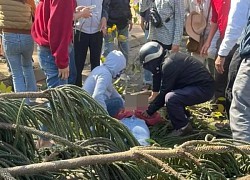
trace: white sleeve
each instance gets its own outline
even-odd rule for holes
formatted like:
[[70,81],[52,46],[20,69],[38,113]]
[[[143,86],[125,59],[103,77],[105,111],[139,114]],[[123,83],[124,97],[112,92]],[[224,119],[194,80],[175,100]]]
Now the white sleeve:
[[247,24],[250,6],[250,1],[248,0],[231,0],[231,7],[228,18],[228,22],[224,38],[223,39],[222,43],[220,46],[218,54],[222,56],[227,56],[233,47],[237,42],[241,35],[244,28]]

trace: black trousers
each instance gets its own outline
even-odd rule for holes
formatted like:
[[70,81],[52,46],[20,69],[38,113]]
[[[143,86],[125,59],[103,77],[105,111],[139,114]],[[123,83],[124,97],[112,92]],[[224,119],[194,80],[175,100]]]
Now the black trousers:
[[228,79],[226,88],[225,92],[226,104],[226,111],[228,115],[228,116],[230,120],[229,113],[229,112],[232,100],[232,91],[233,85],[239,69],[240,65],[242,61],[242,58],[240,56],[239,49],[238,47],[234,54],[232,58],[231,62],[229,66],[228,75]]
[[[225,97],[225,91],[227,84],[228,78],[229,66],[231,62],[233,55],[236,50],[238,46],[239,45],[235,45],[231,51],[229,52],[228,56],[225,57],[224,69],[224,73],[223,74],[219,74],[216,70],[215,73],[215,94],[214,96],[216,102],[219,97]],[[218,43],[219,47],[221,43]]]
[[98,32],[93,34],[88,34],[81,32],[77,30],[74,36],[74,42],[75,58],[75,62],[76,66],[77,74],[75,85],[82,87],[82,72],[84,68],[85,63],[88,50],[89,48],[90,54],[90,58],[91,70],[100,65],[100,60],[102,48],[103,39],[103,35],[102,32]]

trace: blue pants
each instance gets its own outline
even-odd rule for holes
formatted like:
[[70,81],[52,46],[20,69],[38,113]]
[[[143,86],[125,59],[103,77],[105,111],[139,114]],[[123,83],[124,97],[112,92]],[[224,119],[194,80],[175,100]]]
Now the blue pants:
[[[128,53],[129,49],[128,38],[128,26],[127,26],[123,29],[119,29],[117,30],[118,36],[119,37],[121,35],[125,37],[127,38],[120,41],[118,37],[118,45],[118,46],[120,50],[123,54],[128,62]],[[104,46],[104,51],[103,56],[106,57],[113,49],[114,51],[114,40],[116,37],[117,36],[115,31],[113,31],[113,32],[109,34],[109,33],[104,37],[105,41]]]
[[214,93],[214,89],[211,85],[211,87],[188,86],[181,89],[174,90],[166,94],[165,99],[168,114],[171,121],[173,125],[174,129],[179,129],[187,125],[188,121],[189,121],[185,113],[185,108],[186,106],[190,106],[208,101],[209,100],[213,97]]
[[[34,43],[32,38],[31,35],[27,34],[4,33],[3,33],[3,48],[9,65],[12,73],[12,76],[14,87],[15,92],[37,91],[37,88],[36,81],[32,64],[32,56],[34,48]],[[29,99],[27,99],[26,102],[29,103]]]

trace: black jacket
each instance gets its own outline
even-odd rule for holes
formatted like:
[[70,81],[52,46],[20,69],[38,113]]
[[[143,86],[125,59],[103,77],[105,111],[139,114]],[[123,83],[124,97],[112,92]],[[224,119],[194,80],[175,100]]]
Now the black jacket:
[[172,90],[181,89],[188,86],[202,87],[209,88],[213,91],[214,89],[214,80],[204,65],[198,60],[191,56],[187,55],[183,53],[176,53],[164,58],[165,59],[162,65],[161,82],[160,90],[159,94],[155,99],[150,105],[147,111],[150,116],[159,109],[164,106],[165,102],[165,95]]
[[128,21],[132,19],[132,15],[130,7],[130,1],[128,0],[111,0],[109,5],[108,18],[108,22],[107,22],[109,27],[111,27],[115,24],[116,25],[118,29],[123,29],[128,25]]

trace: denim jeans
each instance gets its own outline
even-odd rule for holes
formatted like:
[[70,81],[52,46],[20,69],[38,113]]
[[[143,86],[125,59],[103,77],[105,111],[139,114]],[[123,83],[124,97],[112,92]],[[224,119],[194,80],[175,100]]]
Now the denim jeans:
[[124,108],[124,102],[122,98],[117,97],[115,98],[109,99],[105,101],[107,108],[107,110],[110,116],[113,117],[118,114],[121,109]]
[[214,88],[212,84],[211,85],[211,86],[206,87],[192,86],[188,86],[181,89],[177,89],[170,92],[166,94],[165,99],[168,114],[171,121],[173,125],[174,129],[179,129],[187,125],[188,121],[189,121],[187,116],[185,112],[185,108],[186,106],[190,106],[208,101],[209,100],[213,97],[214,92]]
[[73,47],[69,55],[70,59],[69,66],[70,71],[69,73],[68,84],[72,84],[74,85],[76,81],[77,73],[75,61],[75,54],[74,49]]
[[233,95],[232,103],[230,109],[230,125],[232,132],[233,139],[246,141],[250,142],[250,98],[249,94],[250,90],[250,58],[246,59],[243,59],[240,65],[235,81],[233,85],[232,95]]
[[[54,56],[53,56],[49,47],[41,46],[38,45],[37,51],[38,51],[39,62],[40,66],[43,70],[46,76],[47,87],[49,88],[53,88],[58,86],[61,85],[68,84],[68,80],[63,80],[59,77],[58,76],[58,68],[56,65]],[[72,50],[72,45],[70,45],[69,50],[70,53]],[[74,66],[73,67],[74,69]]]
[[[128,53],[129,49],[128,38],[128,26],[127,26],[123,29],[117,30],[118,36],[118,37],[121,35],[127,38],[125,39],[119,40],[119,38],[118,39],[118,46],[120,50],[123,54],[128,62]],[[114,41],[116,37],[116,32],[114,31],[111,33],[107,33],[107,34],[104,38],[104,49],[103,56],[106,57],[113,49],[114,51]]]
[[[152,85],[153,78],[152,77],[152,73],[149,71],[145,69],[143,71],[143,83],[146,84]],[[147,30],[146,29],[144,33],[145,39],[146,43],[147,41],[147,39],[149,31]]]
[[[37,91],[37,88],[36,81],[32,64],[32,56],[34,48],[34,42],[31,36],[32,35],[27,34],[5,33],[3,33],[3,44],[5,55],[9,64],[12,74],[12,76],[14,87],[15,92]],[[29,102],[28,98],[27,100],[27,104]]]

